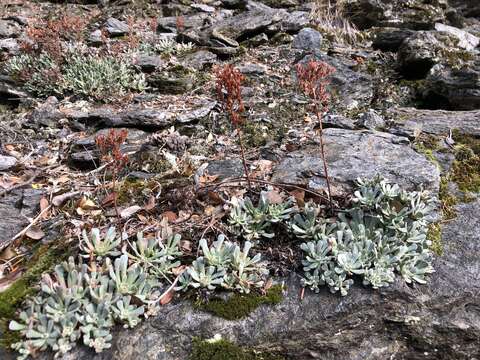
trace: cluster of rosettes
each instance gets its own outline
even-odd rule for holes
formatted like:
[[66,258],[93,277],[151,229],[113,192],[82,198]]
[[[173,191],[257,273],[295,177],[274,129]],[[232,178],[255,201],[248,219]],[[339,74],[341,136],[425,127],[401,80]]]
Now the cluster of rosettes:
[[63,50],[64,58],[61,62],[46,53],[41,53],[37,55],[29,54],[20,54],[9,59],[4,66],[5,72],[21,83],[24,89],[36,95],[41,96],[75,94],[98,99],[107,99],[112,96],[122,95],[129,91],[143,91],[146,87],[145,76],[134,69],[131,64],[131,59],[128,54],[121,54],[117,56],[96,53],[81,45],[75,44],[67,44]]
[[78,340],[82,340],[84,344],[99,352],[110,347],[111,336],[110,330],[115,323],[120,323],[127,327],[134,327],[143,319],[158,313],[162,293],[175,285],[175,277],[179,278],[178,290],[197,289],[214,290],[218,287],[248,293],[251,287],[262,287],[268,273],[258,255],[249,258],[250,243],[246,241],[242,251],[239,246],[225,240],[221,235],[210,249],[205,239],[199,241],[203,254],[189,266],[183,265],[181,261],[183,254],[180,247],[181,236],[167,230],[154,238],[146,239],[138,232],[136,242],[129,242],[125,234],[119,234],[111,227],[103,237],[98,229],[92,229],[90,236],[84,231],[81,239],[79,260],[75,261],[72,257],[56,267],[52,275],[44,275],[37,295],[27,301],[18,321],[10,321],[10,330],[19,331],[25,339],[12,345],[20,354],[19,359],[24,359],[41,351],[52,349],[57,357],[71,350]]
[[321,285],[327,285],[332,292],[340,292],[342,296],[346,295],[356,276],[362,277],[364,285],[371,285],[374,289],[385,286],[393,282],[398,272],[407,283],[415,282],[425,283],[427,275],[434,271],[432,265],[432,254],[429,249],[430,243],[427,239],[427,216],[433,209],[430,200],[425,192],[409,192],[402,190],[395,184],[391,184],[386,180],[378,177],[368,181],[358,180],[350,208],[338,214],[337,219],[324,219],[319,216],[320,209],[312,204],[306,204],[305,208],[300,210],[293,207],[290,201],[280,204],[271,204],[262,196],[256,208],[249,199],[240,202],[232,210],[229,221],[234,232],[248,239],[274,238],[275,234],[272,229],[280,224],[295,239],[304,239],[308,241],[300,245],[305,254],[303,262],[305,274],[303,284],[318,293]]
[[251,288],[259,288],[263,287],[265,278],[268,272],[261,260],[260,254],[255,255],[253,258],[248,255],[252,245],[249,241],[245,242],[242,251],[239,245],[226,241],[224,236],[220,235],[210,248],[204,238],[200,241],[199,245],[203,252],[203,256],[196,259],[186,271],[182,273],[177,290],[186,290],[191,287],[194,288],[204,288],[208,290],[214,290],[218,287],[228,290],[236,290],[242,293],[249,293]]

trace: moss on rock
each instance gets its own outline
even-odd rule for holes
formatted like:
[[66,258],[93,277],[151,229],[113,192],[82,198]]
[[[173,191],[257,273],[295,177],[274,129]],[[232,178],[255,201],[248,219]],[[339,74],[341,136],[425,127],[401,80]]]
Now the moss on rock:
[[0,332],[3,336],[0,340],[0,347],[9,348],[10,345],[18,340],[18,332],[12,332],[8,331],[8,324],[15,316],[15,314],[24,300],[35,292],[35,286],[42,274],[48,272],[58,263],[68,257],[68,253],[60,241],[57,245],[42,245],[36,252],[26,265],[26,271],[22,277],[16,281],[4,291],[0,293]]
[[476,193],[480,193],[480,139],[474,137],[469,135],[461,134],[458,130],[453,132],[453,137],[456,143],[455,152],[455,160],[452,167],[451,176],[451,180],[455,182],[458,186],[459,190],[466,193],[471,192]]
[[428,228],[427,239],[431,241],[431,245],[430,248],[436,255],[441,256],[443,255],[444,250],[442,240],[442,232],[441,225],[438,223],[431,223]]
[[251,350],[247,350],[231,342],[224,340],[219,340],[211,341],[198,339],[194,339],[192,351],[189,360],[286,360],[283,356],[270,353],[258,352]]
[[237,320],[245,317],[261,305],[275,305],[280,303],[283,298],[282,289],[282,285],[274,285],[263,295],[254,293],[246,294],[240,294],[236,293],[234,294],[226,300],[218,299],[212,299],[207,302],[202,302],[194,304],[196,308],[213,314],[228,320]]

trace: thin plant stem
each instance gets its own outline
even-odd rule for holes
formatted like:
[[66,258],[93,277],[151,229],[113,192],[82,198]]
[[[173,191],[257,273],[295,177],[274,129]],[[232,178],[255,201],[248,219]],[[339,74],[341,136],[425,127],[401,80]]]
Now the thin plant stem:
[[245,153],[244,145],[243,144],[242,133],[239,127],[237,125],[237,130],[238,136],[241,152],[242,161],[244,169],[245,175],[247,182],[248,187],[250,192],[252,192],[252,185],[250,179],[249,172],[246,160]]
[[326,182],[327,186],[328,198],[330,210],[333,214],[333,207],[330,182],[330,178],[329,177],[327,161],[325,155],[323,136],[323,119],[318,107],[318,104],[315,103],[314,108],[315,106],[315,112],[318,120],[319,126],[319,135],[321,155],[322,159]]

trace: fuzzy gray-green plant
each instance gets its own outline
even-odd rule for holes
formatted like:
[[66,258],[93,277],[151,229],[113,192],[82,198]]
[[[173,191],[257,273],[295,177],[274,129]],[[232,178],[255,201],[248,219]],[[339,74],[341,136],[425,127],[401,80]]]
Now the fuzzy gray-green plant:
[[243,249],[238,245],[225,240],[224,235],[220,235],[210,248],[205,239],[201,240],[199,244],[204,256],[199,257],[182,273],[177,290],[186,290],[189,288],[204,289],[212,291],[218,288],[229,290],[236,290],[242,293],[249,293],[252,288],[261,288],[264,284],[265,277],[268,275],[268,271],[261,259],[260,253],[250,258],[249,253],[253,243],[245,242]]
[[251,199],[247,198],[240,200],[234,206],[230,214],[229,222],[234,232],[248,240],[258,240],[262,238],[274,238],[273,225],[284,222],[290,218],[294,210],[291,200],[278,204],[271,204],[266,195],[262,192],[257,206],[253,205]]
[[296,215],[291,226],[294,234],[309,241],[300,245],[305,254],[303,262],[305,276],[302,283],[318,293],[321,285],[327,285],[332,292],[340,292],[344,297],[353,283],[353,276],[362,276],[364,285],[371,285],[374,289],[387,286],[394,281],[396,272],[408,283],[414,282],[425,283],[428,275],[434,271],[432,264],[432,255],[426,235],[428,230],[427,216],[432,209],[431,202],[425,192],[408,192],[400,189],[398,185],[390,183],[384,179],[376,178],[372,180],[358,180],[352,201],[353,207],[339,214],[337,222],[326,225],[325,220],[313,216],[311,212]]
[[55,95],[60,96],[72,94],[102,100],[108,100],[115,96],[122,95],[130,91],[142,91],[146,88],[145,76],[141,73],[137,73],[131,64],[131,60],[126,53],[117,56],[89,52],[79,46],[65,49],[63,58],[55,60],[47,54],[43,53],[37,55],[23,54],[10,58],[4,66],[3,70],[9,75],[22,84],[24,89],[38,96],[44,96]]
[[[109,348],[112,337],[110,330],[116,322],[121,323],[126,327],[135,327],[145,317],[155,314],[158,309],[158,298],[165,287],[162,282],[170,284],[173,280],[173,275],[166,271],[159,275],[158,266],[169,267],[165,264],[180,264],[178,259],[182,254],[179,248],[180,235],[171,235],[164,242],[149,246],[144,244],[143,236],[140,232],[135,246],[128,247],[123,255],[119,250],[125,236],[116,233],[115,228],[110,228],[104,236],[98,229],[92,229],[90,239],[84,231],[80,248],[82,252],[78,262],[71,258],[56,267],[53,274],[47,274],[42,277],[38,294],[26,301],[23,311],[19,314],[18,321],[11,321],[9,327],[13,331],[19,331],[24,339],[12,346],[19,354],[19,359],[25,359],[29,356],[48,349],[52,350],[57,357],[71,350],[79,340],[97,352]],[[87,258],[91,261],[88,266],[82,262],[82,258]]]

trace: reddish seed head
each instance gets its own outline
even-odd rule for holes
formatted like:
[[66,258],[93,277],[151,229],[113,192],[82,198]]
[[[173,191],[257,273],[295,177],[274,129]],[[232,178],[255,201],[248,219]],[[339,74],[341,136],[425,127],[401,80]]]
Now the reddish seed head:
[[226,110],[230,116],[232,122],[236,127],[243,121],[240,114],[244,111],[244,107],[241,92],[241,84],[245,77],[231,63],[224,66],[215,68],[216,82],[216,88],[219,99],[224,105]]
[[320,61],[311,60],[305,64],[297,64],[296,69],[299,87],[306,95],[315,100],[320,102],[324,106],[328,103],[329,97],[326,87],[329,83],[328,77],[335,72],[335,68],[324,62]]
[[95,138],[96,144],[98,148],[102,155],[103,160],[106,162],[112,162],[110,166],[116,171],[121,170],[128,162],[128,156],[121,153],[121,146],[126,140],[128,135],[128,131],[124,129],[119,131],[114,130],[116,129],[111,129],[106,136],[104,135],[100,135]]

